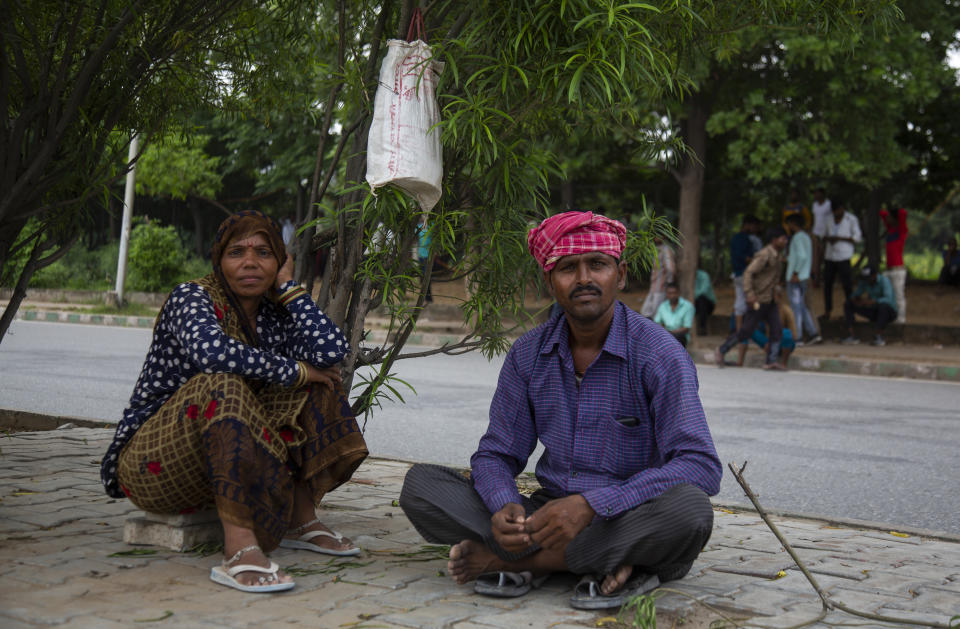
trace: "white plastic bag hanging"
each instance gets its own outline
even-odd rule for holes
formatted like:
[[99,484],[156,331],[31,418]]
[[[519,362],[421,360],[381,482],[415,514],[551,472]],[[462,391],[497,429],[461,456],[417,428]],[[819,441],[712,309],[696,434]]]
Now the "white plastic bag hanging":
[[389,40],[387,52],[380,71],[379,85],[375,97],[373,118],[368,135],[366,179],[373,191],[389,183],[394,184],[414,197],[424,211],[429,211],[438,201],[442,192],[442,153],[439,129],[435,127],[440,120],[436,96],[436,82],[443,69],[443,64],[433,60],[431,48],[423,41],[419,39],[412,42],[401,40]]

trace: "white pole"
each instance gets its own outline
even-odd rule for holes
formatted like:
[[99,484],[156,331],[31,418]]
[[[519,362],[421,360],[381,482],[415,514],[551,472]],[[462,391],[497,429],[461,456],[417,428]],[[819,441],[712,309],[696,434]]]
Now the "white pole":
[[[124,287],[126,275],[126,267],[131,226],[131,220],[135,195],[135,165],[132,165],[126,176],[124,202],[124,209],[123,213],[115,291],[118,305],[122,305],[124,301]],[[128,163],[133,161],[139,151],[139,135],[135,133],[131,139],[128,155]]]

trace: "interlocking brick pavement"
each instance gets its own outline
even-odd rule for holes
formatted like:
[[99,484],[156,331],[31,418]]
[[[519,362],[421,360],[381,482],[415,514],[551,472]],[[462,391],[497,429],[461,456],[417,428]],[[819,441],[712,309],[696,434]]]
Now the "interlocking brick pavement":
[[[353,480],[324,499],[323,521],[357,541],[366,551],[359,557],[335,558],[281,548],[272,557],[296,575],[297,588],[280,595],[248,595],[211,583],[206,575],[221,557],[156,549],[148,555],[114,555],[132,550],[122,540],[123,523],[137,511],[125,500],[111,499],[100,490],[98,462],[112,434],[106,429],[76,428],[39,433],[16,433],[0,438],[0,626],[6,628],[52,626],[71,628],[149,626],[205,627],[255,627],[296,624],[314,627],[354,627],[487,629],[491,627],[571,628],[593,626],[602,615],[570,609],[568,601],[575,577],[556,574],[541,588],[520,599],[500,600],[475,596],[469,586],[456,586],[445,575],[444,549],[424,543],[395,504],[408,463],[371,459],[362,465]],[[960,541],[954,535],[901,537],[881,529],[832,526],[824,522],[781,516],[775,520],[827,594],[852,607],[919,621],[946,623],[960,611]],[[688,577],[665,585],[657,598],[658,612],[689,617],[688,626],[705,626],[718,617],[702,607],[701,602],[751,619],[758,627],[785,627],[816,617],[820,610],[818,597],[782,547],[756,514],[717,507],[714,534]],[[870,622],[832,611],[819,626],[847,622]]]

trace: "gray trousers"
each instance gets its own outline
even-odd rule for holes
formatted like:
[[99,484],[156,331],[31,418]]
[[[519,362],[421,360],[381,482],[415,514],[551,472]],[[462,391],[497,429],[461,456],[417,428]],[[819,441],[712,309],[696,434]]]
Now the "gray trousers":
[[[571,541],[565,552],[565,560],[570,571],[577,574],[612,574],[619,565],[632,565],[641,572],[658,575],[661,582],[680,578],[688,572],[693,562],[710,537],[713,523],[713,510],[708,496],[699,488],[685,484],[672,487],[662,495],[609,520],[597,518]],[[399,502],[402,509],[420,534],[430,543],[453,544],[468,539],[482,542],[503,560],[516,560],[539,551],[538,545],[519,553],[509,553],[499,546],[493,538],[490,512],[468,479],[454,469],[430,464],[415,464],[405,478]],[[523,505],[528,515],[555,498],[540,490],[529,497],[523,497]]]

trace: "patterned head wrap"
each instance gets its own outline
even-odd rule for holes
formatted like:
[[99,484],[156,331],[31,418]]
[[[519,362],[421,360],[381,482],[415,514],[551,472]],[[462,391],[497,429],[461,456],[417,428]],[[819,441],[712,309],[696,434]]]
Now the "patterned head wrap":
[[[259,233],[266,238],[278,262],[278,270],[285,262],[288,256],[283,242],[281,228],[275,220],[258,211],[246,210],[232,215],[223,221],[219,227],[211,249],[211,259],[213,270],[213,276],[231,307],[237,312],[242,312],[237,299],[222,273],[221,262],[224,250],[233,240]],[[254,345],[258,345],[256,332],[251,329],[245,317],[239,317],[241,326],[248,338]],[[267,297],[274,298],[272,289]]]
[[529,250],[544,271],[550,271],[561,257],[596,251],[602,252],[619,259],[625,246],[626,229],[621,222],[590,212],[569,211],[547,218],[537,227],[530,230],[527,239]]

